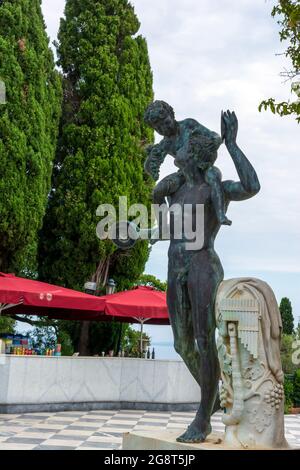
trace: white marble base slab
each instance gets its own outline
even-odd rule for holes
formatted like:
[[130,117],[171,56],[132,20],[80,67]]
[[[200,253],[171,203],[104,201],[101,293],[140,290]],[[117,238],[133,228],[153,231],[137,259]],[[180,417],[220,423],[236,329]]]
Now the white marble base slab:
[[[271,450],[263,447],[247,448],[234,448],[229,446],[224,443],[224,433],[212,433],[204,443],[196,444],[188,444],[177,442],[176,439],[183,430],[167,430],[158,432],[152,431],[134,431],[130,433],[123,433],[123,441],[122,450],[152,450],[171,451],[183,450],[190,451],[225,450]],[[283,451],[288,449],[279,449]]]
[[123,436],[123,443],[122,450],[171,450],[175,451],[180,450],[224,450],[223,439],[223,434],[219,433],[214,433],[210,435],[205,443],[197,444],[188,444],[177,442],[176,438],[185,430],[169,430],[157,432],[153,431],[136,431],[129,433],[125,433]]

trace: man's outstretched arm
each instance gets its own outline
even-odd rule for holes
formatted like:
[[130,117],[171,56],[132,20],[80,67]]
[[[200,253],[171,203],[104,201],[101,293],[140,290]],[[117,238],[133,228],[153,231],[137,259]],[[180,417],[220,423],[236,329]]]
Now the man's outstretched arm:
[[240,179],[240,182],[226,181],[222,184],[226,195],[229,200],[246,200],[256,195],[260,190],[260,184],[255,170],[250,162],[238,146],[236,141],[238,130],[238,121],[234,112],[232,113],[228,111],[226,113],[222,113],[222,134],[225,139],[225,143],[229,153],[231,156]]

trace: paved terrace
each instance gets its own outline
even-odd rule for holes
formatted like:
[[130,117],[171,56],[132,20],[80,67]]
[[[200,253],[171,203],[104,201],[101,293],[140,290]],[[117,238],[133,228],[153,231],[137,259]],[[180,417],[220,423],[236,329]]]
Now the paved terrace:
[[[194,413],[186,412],[154,412],[139,410],[101,411],[77,412],[38,413],[7,415],[0,415],[0,450],[110,450],[122,448],[122,433],[134,430],[152,430],[178,429],[178,433],[182,432],[194,417]],[[287,415],[285,419],[287,440],[293,448],[300,448],[300,415]],[[212,419],[214,431],[224,431],[224,426],[221,421],[221,412],[214,415]]]

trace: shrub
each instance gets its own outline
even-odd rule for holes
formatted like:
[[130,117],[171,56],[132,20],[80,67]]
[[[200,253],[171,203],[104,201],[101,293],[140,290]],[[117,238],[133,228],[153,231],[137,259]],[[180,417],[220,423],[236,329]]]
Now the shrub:
[[296,407],[300,407],[300,369],[297,369],[295,372],[294,376],[293,387],[293,398],[294,406]]
[[285,414],[289,414],[292,407],[293,407],[294,383],[293,378],[288,375],[285,376],[284,389],[285,397],[284,410]]

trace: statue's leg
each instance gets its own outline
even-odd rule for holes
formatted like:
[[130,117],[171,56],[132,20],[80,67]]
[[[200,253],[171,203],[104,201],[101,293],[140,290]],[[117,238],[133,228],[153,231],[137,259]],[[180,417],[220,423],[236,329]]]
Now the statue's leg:
[[174,340],[174,347],[176,351],[181,357],[200,387],[200,355],[195,340],[191,310],[191,307],[188,296],[187,283],[182,273],[172,266],[172,269],[169,270],[167,297],[170,321],[173,332]]
[[217,289],[223,278],[223,270],[218,257],[212,250],[204,250],[194,255],[190,268],[188,280],[188,290],[192,309],[193,327],[196,341],[200,355],[200,372],[201,404],[194,420],[187,430],[178,440],[182,442],[203,442],[211,430],[210,420],[214,407],[218,391],[218,385],[220,373],[215,338],[215,321],[214,308]]

